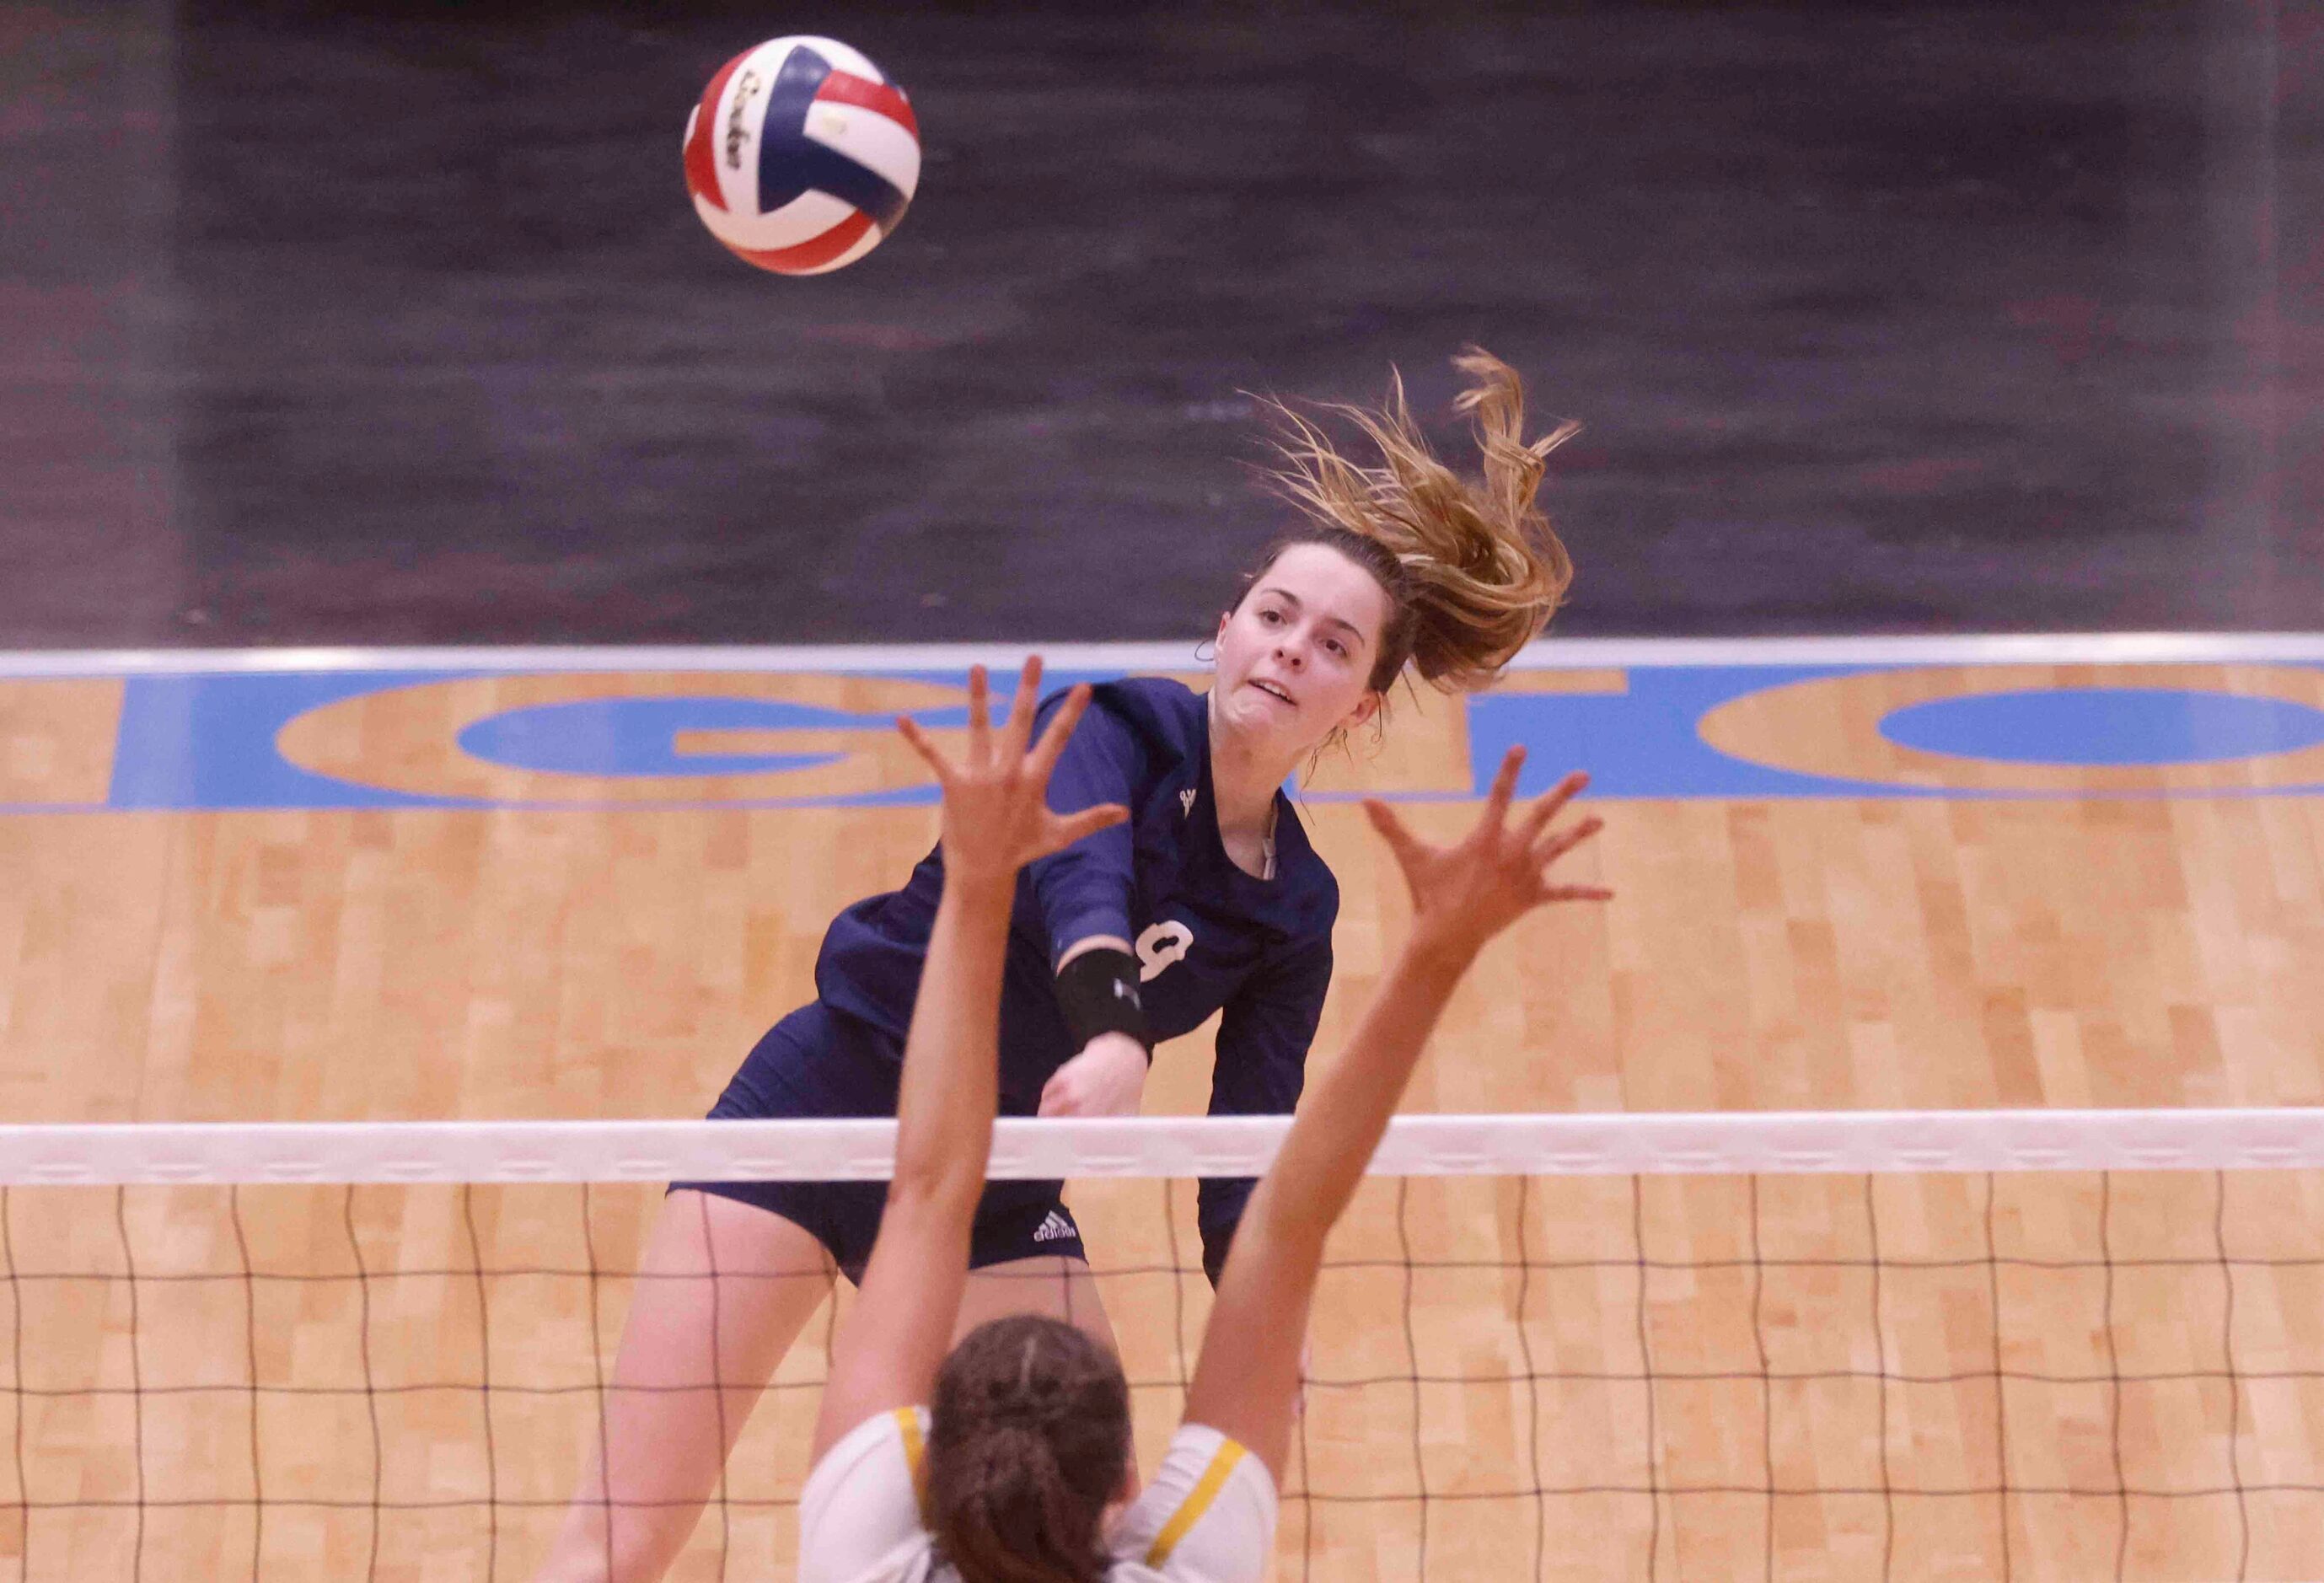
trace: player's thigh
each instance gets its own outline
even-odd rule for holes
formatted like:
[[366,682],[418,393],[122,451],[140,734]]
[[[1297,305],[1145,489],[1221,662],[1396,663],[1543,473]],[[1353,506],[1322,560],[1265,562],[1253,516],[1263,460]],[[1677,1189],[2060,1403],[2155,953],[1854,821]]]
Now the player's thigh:
[[684,1187],[666,1194],[642,1249],[612,1381],[601,1397],[602,1431],[586,1473],[537,1583],[620,1583],[660,1578],[691,1532],[728,1453],[777,1363],[833,1284],[833,1263],[819,1240],[798,1224],[767,1209]]
[[985,1322],[1017,1313],[1038,1313],[1073,1323],[1115,1353],[1119,1350],[1092,1272],[1084,1260],[1056,1256],[1035,1256],[982,1265],[970,1272],[955,1330],[955,1339]]
[[685,1187],[667,1193],[640,1257],[614,1384],[663,1391],[716,1383],[755,1397],[806,1322],[832,1290],[834,1262],[818,1239],[796,1221],[755,1205]]

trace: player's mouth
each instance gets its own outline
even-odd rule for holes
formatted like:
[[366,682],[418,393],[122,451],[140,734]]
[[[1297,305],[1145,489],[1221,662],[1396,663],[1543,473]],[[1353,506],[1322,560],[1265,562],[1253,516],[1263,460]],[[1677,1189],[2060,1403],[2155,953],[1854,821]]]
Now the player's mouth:
[[1296,703],[1279,685],[1262,678],[1252,678],[1246,684],[1250,687],[1276,699],[1287,707],[1294,708],[1299,707]]

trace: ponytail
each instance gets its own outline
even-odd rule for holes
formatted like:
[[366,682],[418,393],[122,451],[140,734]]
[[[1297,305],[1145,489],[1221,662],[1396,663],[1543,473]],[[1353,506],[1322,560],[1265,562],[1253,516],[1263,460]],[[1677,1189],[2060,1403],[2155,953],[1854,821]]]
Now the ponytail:
[[1380,409],[1331,403],[1319,410],[1351,422],[1379,455],[1375,464],[1348,457],[1316,421],[1280,401],[1269,403],[1279,428],[1268,483],[1302,512],[1303,521],[1269,548],[1259,573],[1295,543],[1323,543],[1370,569],[1389,596],[1391,611],[1369,684],[1384,694],[1407,663],[1426,681],[1448,692],[1484,687],[1543,629],[1564,596],[1573,575],[1572,558],[1536,499],[1549,453],[1580,430],[1568,420],[1530,442],[1524,437],[1523,383],[1512,367],[1474,345],[1453,361],[1467,381],[1454,410],[1471,415],[1482,460],[1482,481],[1463,478],[1438,459],[1411,419],[1399,374]]

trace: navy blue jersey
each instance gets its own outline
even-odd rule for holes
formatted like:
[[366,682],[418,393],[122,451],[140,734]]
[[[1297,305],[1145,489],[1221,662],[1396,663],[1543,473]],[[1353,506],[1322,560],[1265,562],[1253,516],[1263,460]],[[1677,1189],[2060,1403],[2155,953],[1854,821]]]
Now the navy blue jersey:
[[[1277,793],[1275,878],[1255,879],[1229,859],[1219,833],[1210,776],[1206,699],[1173,680],[1144,678],[1100,685],[1052,775],[1047,801],[1061,813],[1110,802],[1128,806],[1131,819],[1031,865],[1019,877],[999,1019],[1001,1113],[1032,1115],[1047,1078],[1077,1051],[1054,996],[1055,966],[1068,947],[1094,935],[1130,940],[1140,962],[1141,1000],[1156,1040],[1182,1036],[1221,1012],[1210,1107],[1211,1114],[1284,1114],[1294,1108],[1332,971],[1331,935],[1339,901],[1335,879],[1312,847],[1287,797]],[[942,884],[941,847],[921,861],[903,889],[862,901],[839,915],[826,934],[815,972],[821,999],[901,1039],[907,1032]],[[1240,1180],[1203,1183],[1199,1219],[1213,1274],[1252,1184]],[[1043,722],[1058,703],[1054,696],[1041,705]]]

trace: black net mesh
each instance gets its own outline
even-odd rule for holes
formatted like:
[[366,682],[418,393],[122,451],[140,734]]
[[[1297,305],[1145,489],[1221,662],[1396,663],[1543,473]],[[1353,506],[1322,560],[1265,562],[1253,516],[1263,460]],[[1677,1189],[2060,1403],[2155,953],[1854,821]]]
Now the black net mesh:
[[[1277,1574],[1286,1578],[2277,1578],[2324,1575],[2324,1182],[2312,1173],[2236,1171],[2098,1174],[1372,1179],[1335,1238],[1316,1306],[1305,1405],[1284,1491]],[[530,1578],[564,1520],[617,1392],[616,1343],[641,1284],[696,1277],[635,1273],[658,1190],[604,1185],[14,1188],[0,1192],[1,1413],[0,1578]],[[1186,1181],[1084,1183],[1073,1196],[1131,1385],[1145,1467],[1174,1428],[1209,1305]],[[749,1380],[678,1379],[650,1388],[694,1394],[706,1434],[748,1421],[673,1578],[785,1576],[834,1306],[816,1308],[753,1407]],[[727,1268],[728,1305],[795,1277]]]

